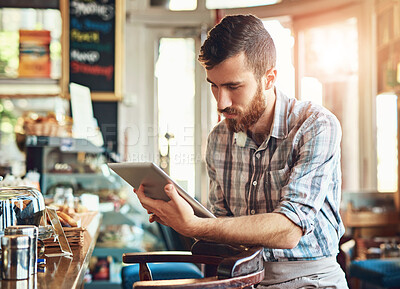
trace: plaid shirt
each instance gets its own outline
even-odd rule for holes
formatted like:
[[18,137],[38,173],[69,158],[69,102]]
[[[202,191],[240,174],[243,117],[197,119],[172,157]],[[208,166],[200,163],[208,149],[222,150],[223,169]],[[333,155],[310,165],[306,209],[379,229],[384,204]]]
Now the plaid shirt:
[[341,129],[337,118],[326,109],[313,103],[289,98],[277,90],[274,118],[270,136],[259,146],[244,133],[234,133],[229,131],[224,121],[220,122],[212,131],[208,138],[206,160],[210,179],[209,208],[217,216],[238,216],[273,212],[283,214],[300,227],[303,231],[303,235],[296,247],[292,249],[275,249],[265,248],[264,255],[266,261],[314,260],[329,256],[335,256],[338,252],[338,243],[345,230],[339,212],[341,193],[340,151]]

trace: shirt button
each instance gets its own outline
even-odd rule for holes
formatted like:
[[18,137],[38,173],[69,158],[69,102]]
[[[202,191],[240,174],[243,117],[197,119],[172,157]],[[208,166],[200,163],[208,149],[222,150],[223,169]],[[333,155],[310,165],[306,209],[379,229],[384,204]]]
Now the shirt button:
[[266,251],[268,252],[265,252],[265,256],[268,257],[270,257],[270,252]]
[[257,159],[261,158],[260,157],[260,153],[257,153],[256,156]]
[[253,183],[253,186],[255,186],[257,185],[257,181],[253,181],[252,185]]
[[254,209],[253,208],[250,212],[251,215],[254,215],[256,213]]

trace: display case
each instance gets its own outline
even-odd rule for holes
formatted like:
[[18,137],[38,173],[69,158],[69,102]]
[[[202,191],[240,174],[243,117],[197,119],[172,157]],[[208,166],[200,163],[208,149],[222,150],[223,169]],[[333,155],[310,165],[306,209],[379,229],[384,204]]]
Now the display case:
[[40,187],[42,192],[45,196],[53,193],[53,189],[58,185],[69,185],[74,188],[75,193],[79,193],[79,189],[88,192],[97,192],[102,189],[118,189],[122,182],[115,182],[114,178],[110,178],[110,173],[107,169],[106,160],[103,154],[104,149],[96,146],[87,140],[83,139],[68,138],[28,135],[26,139],[26,171],[37,171],[40,175]]
[[120,270],[122,266],[122,254],[126,252],[136,252],[160,250],[165,249],[157,226],[147,222],[147,214],[133,194],[131,187],[117,175],[110,170],[106,164],[108,160],[105,154],[105,150],[84,139],[37,136],[27,135],[26,140],[26,165],[27,171],[37,171],[40,175],[40,187],[45,199],[51,199],[57,187],[69,187],[73,189],[73,195],[77,197],[89,194],[97,195],[99,199],[98,209],[103,216],[98,239],[93,254],[91,267],[92,283],[85,284],[85,288],[121,288]]

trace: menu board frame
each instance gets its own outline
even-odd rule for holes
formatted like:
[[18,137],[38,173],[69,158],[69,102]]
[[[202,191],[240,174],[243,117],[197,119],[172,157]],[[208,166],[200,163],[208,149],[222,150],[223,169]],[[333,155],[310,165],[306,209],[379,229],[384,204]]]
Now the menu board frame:
[[[110,44],[114,46],[114,67],[113,71],[114,75],[114,87],[113,91],[91,91],[92,100],[97,101],[122,101],[122,83],[123,61],[123,30],[125,19],[125,0],[115,0],[115,20],[114,43]],[[62,95],[66,98],[70,98],[69,90],[70,76],[70,4],[70,0],[60,0],[60,10],[62,18],[62,38],[61,42],[62,48],[62,70],[61,87]]]

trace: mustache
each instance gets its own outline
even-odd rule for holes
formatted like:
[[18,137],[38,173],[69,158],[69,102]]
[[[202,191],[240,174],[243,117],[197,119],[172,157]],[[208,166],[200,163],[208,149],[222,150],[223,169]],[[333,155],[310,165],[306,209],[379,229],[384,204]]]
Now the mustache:
[[225,113],[230,114],[239,114],[241,111],[232,107],[228,107],[224,109],[218,109],[218,112],[221,114]]

